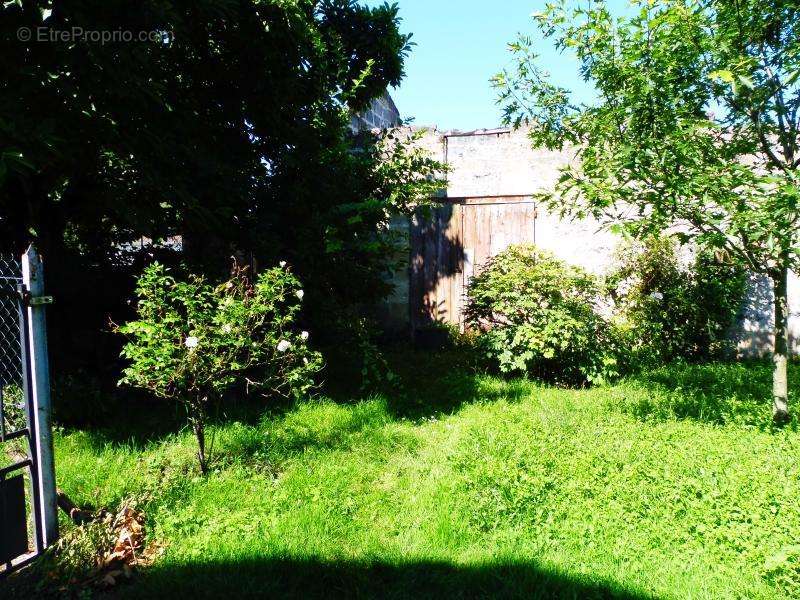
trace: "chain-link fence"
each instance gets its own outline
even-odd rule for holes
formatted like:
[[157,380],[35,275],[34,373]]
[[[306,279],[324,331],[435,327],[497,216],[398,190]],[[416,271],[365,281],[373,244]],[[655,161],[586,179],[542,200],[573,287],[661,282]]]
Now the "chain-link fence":
[[4,433],[24,427],[25,416],[22,389],[22,370],[23,366],[20,342],[20,322],[18,286],[22,281],[20,261],[5,255],[0,255],[0,420],[0,429]]
[[56,500],[51,433],[49,421],[49,386],[44,315],[43,308],[53,300],[44,295],[43,269],[40,257],[32,246],[22,259],[30,266],[30,276],[23,281],[21,262],[11,257],[0,254],[0,578],[35,559],[58,538]]
[[2,550],[0,554],[4,567],[0,572],[0,577],[17,568],[18,557],[32,556],[35,551],[36,530],[32,466],[24,468],[25,462],[30,462],[26,401],[23,389],[23,362],[20,332],[20,305],[19,286],[22,282],[22,272],[20,262],[12,257],[0,254],[0,443],[0,493],[3,512]]

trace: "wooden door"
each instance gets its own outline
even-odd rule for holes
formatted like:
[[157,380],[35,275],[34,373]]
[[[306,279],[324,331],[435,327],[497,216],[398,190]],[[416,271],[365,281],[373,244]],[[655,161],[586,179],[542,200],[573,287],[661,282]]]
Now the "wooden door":
[[470,278],[482,268],[489,259],[514,244],[535,242],[536,210],[533,201],[526,197],[501,197],[495,198],[468,198],[456,203],[439,206],[428,215],[418,214],[411,223],[411,264],[410,283],[411,321],[414,329],[441,322],[463,327],[463,309]]
[[427,211],[420,211],[413,219],[411,225],[411,263],[410,282],[411,322],[414,330],[424,327],[436,322],[458,324],[460,313],[460,297],[462,292],[463,248],[461,241],[461,206],[457,204],[446,204]]

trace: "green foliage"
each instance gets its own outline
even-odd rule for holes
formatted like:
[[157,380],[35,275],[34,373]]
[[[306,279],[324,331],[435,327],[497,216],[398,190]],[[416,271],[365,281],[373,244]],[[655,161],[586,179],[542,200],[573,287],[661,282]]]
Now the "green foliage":
[[[796,597],[800,480],[795,458],[800,437],[792,427],[772,431],[732,419],[722,421],[688,409],[693,401],[726,406],[732,398],[753,399],[753,410],[767,410],[757,399],[770,383],[769,365],[673,365],[659,372],[662,383],[631,382],[576,391],[552,388],[528,381],[468,375],[426,352],[405,357],[394,369],[408,373],[413,386],[401,393],[345,404],[320,399],[238,422],[212,424],[217,443],[229,459],[206,478],[191,476],[193,437],[186,431],[140,444],[129,442],[131,423],[119,424],[119,432],[83,431],[56,432],[55,441],[59,485],[77,502],[113,507],[138,490],[150,490],[144,509],[149,542],[164,546],[164,554],[114,593],[122,598],[156,598],[164,596],[329,597],[331,593],[366,598],[455,597],[696,598],[769,600]],[[639,418],[622,407],[670,394],[687,409],[683,417]]]
[[798,186],[800,109],[800,33],[794,25],[800,15],[796,5],[782,0],[729,2],[722,0],[632,0],[617,18],[602,0],[587,7],[571,0],[558,0],[535,15],[536,28],[560,50],[576,54],[582,78],[598,90],[597,101],[590,105],[574,105],[570,91],[552,84],[533,48],[534,40],[525,36],[511,46],[516,68],[498,75],[495,80],[508,122],[530,125],[532,142],[549,147],[575,146],[580,161],[564,169],[554,194],[547,196],[551,207],[563,213],[591,215],[623,225],[639,236],[661,232],[666,226],[679,224],[702,245],[727,250],[733,258],[754,271],[776,275],[798,258]]
[[[397,383],[395,374],[387,362],[384,351],[379,342],[381,332],[370,318],[350,313],[350,318],[336,324],[330,330],[339,331],[339,343],[334,346],[322,349],[323,355],[332,357],[328,364],[326,383],[326,390],[330,393],[360,394],[367,395],[388,389]],[[342,317],[348,314],[340,310],[337,316]]]
[[[181,262],[214,280],[224,275],[231,252],[268,264],[289,260],[308,289],[304,318],[322,338],[330,321],[331,310],[373,301],[386,293],[385,275],[395,242],[386,232],[387,214],[425,196],[431,162],[402,143],[387,147],[374,135],[355,136],[349,118],[402,79],[411,36],[402,32],[396,4],[369,5],[353,0],[201,0],[193,3],[145,0],[132,9],[129,2],[86,0],[59,2],[35,0],[0,4],[0,67],[5,79],[0,94],[0,235],[6,250],[20,251],[34,240],[48,261],[48,291],[60,299],[50,313],[52,351],[107,380],[117,378],[105,357],[119,349],[101,333],[108,314],[122,321],[133,274],[152,259],[137,252],[143,237],[157,242],[181,235]],[[77,31],[132,34],[137,41],[94,42],[83,38],[42,42],[37,36],[69,37]],[[32,33],[29,42],[17,37],[20,27]]]
[[473,328],[486,331],[481,337],[487,353],[495,359],[504,373],[528,373],[565,383],[597,383],[617,375],[614,343],[610,324],[598,313],[599,287],[597,281],[589,274],[556,258],[551,254],[529,245],[511,247],[491,259],[471,281],[468,290],[469,300],[465,313],[467,323]]
[[10,385],[4,385],[2,390],[4,407],[3,410],[3,415],[6,431],[13,431],[25,428],[26,424],[26,401],[23,395],[22,388],[15,383]]
[[731,349],[728,333],[742,306],[746,285],[746,274],[740,266],[718,262],[713,254],[701,250],[685,261],[680,260],[678,244],[671,237],[650,237],[643,241],[624,244],[617,251],[616,263],[606,281],[611,296],[615,303],[615,315],[626,340],[625,346],[636,367],[655,366],[675,359],[700,360],[723,356]]
[[[6,81],[0,106],[0,126],[4,135],[0,166],[4,234],[19,244],[33,236],[42,245],[60,247],[68,230],[72,245],[82,247],[97,260],[112,252],[112,242],[128,242],[144,235],[156,239],[175,232],[177,224],[199,234],[240,235],[246,215],[266,188],[290,190],[292,184],[279,176],[290,163],[307,161],[339,143],[347,130],[343,110],[362,110],[389,85],[400,83],[411,36],[400,33],[396,7],[385,4],[369,8],[353,0],[200,1],[192,3],[144,1],[132,12],[126,2],[85,0],[59,4],[40,0],[5,3],[0,8],[2,27],[0,62]],[[137,41],[70,39],[74,30],[130,33]],[[17,35],[21,27],[31,33],[29,41]],[[56,35],[60,39],[44,42],[38,38]]]
[[610,396],[609,405],[646,422],[658,423],[678,419],[690,419],[717,425],[734,425],[769,430],[769,406],[763,402],[763,397],[769,394],[771,365],[765,362],[743,363],[674,364],[636,374],[622,382]]
[[[427,204],[442,185],[440,177],[445,168],[430,157],[416,144],[418,135],[398,130],[379,133],[364,132],[353,141],[344,138],[337,146],[325,150],[324,156],[313,159],[314,169],[309,169],[307,160],[294,166],[290,179],[304,184],[296,192],[263,205],[262,217],[253,219],[252,238],[259,255],[273,256],[275,260],[290,260],[307,287],[308,297],[306,315],[325,346],[338,345],[346,338],[353,347],[364,340],[355,324],[364,308],[373,305],[391,293],[391,274],[407,269],[407,253],[402,253],[403,241],[399,231],[390,228],[392,217],[409,213],[419,206]],[[273,231],[273,215],[277,209],[283,212],[281,230]]]
[[764,564],[764,577],[787,597],[800,597],[800,545],[795,544],[783,548],[777,553],[766,560]]
[[378,152],[374,159],[376,177],[380,184],[379,188],[388,201],[388,216],[395,214],[412,215],[417,208],[430,205],[434,197],[446,187],[446,178],[448,166],[430,158],[430,152],[418,144],[425,134],[423,130],[416,131],[400,128],[395,130],[388,130],[379,137],[374,151]]
[[564,215],[591,216],[630,232],[640,239],[674,227],[701,246],[723,251],[745,269],[771,277],[774,290],[774,421],[788,420],[786,365],[788,354],[788,271],[800,263],[800,36],[798,3],[784,0],[630,0],[616,17],[604,0],[587,4],[577,0],[556,0],[534,15],[536,27],[558,50],[576,55],[581,78],[597,92],[591,104],[575,104],[569,90],[553,84],[528,36],[511,45],[515,66],[494,78],[507,123],[530,125],[531,142],[551,148],[574,147],[577,160],[564,167],[555,189],[540,194],[550,209]]
[[205,471],[204,427],[209,403],[239,383],[260,390],[269,395],[302,397],[311,389],[314,373],[321,368],[321,357],[307,347],[308,332],[300,332],[296,322],[304,293],[297,279],[285,265],[261,272],[252,283],[243,269],[236,269],[231,280],[213,287],[201,276],[191,275],[184,279],[174,278],[163,265],[156,263],[145,269],[137,285],[137,319],[117,328],[129,340],[121,353],[130,363],[121,382],[149,390],[158,397],[178,400],[186,406],[190,422],[198,439],[201,470]]

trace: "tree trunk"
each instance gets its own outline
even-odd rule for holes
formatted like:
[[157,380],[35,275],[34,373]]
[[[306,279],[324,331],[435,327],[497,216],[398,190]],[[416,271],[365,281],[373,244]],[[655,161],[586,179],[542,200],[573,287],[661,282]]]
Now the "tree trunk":
[[777,424],[785,423],[789,419],[788,400],[788,377],[787,373],[788,353],[788,269],[784,268],[773,278],[774,292],[774,334],[775,332],[773,359],[773,421]]
[[194,421],[193,425],[194,431],[198,444],[198,457],[201,474],[206,476],[207,472],[207,464],[205,450],[205,444],[204,421],[203,417],[197,417]]

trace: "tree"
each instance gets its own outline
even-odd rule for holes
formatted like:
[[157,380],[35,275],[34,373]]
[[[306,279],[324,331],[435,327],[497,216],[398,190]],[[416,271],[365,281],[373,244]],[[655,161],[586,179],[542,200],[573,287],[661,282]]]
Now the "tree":
[[74,348],[85,339],[98,339],[108,313],[122,315],[134,273],[146,260],[127,251],[144,237],[156,240],[182,235],[182,260],[215,279],[226,271],[231,254],[253,256],[263,265],[289,259],[310,290],[306,309],[322,322],[320,297],[340,307],[371,300],[385,291],[381,276],[387,267],[386,253],[381,253],[386,215],[416,173],[385,170],[377,140],[359,140],[349,131],[348,118],[401,79],[411,36],[401,33],[397,6],[386,4],[369,7],[354,0],[199,0],[195,2],[99,0],[14,0],[0,4],[0,238],[3,252],[20,251],[34,240],[50,263],[50,289],[59,299],[53,314],[53,347],[58,358],[89,355]]
[[309,156],[299,156],[278,175],[274,187],[263,190],[248,229],[250,247],[267,260],[287,260],[294,265],[308,292],[307,317],[311,320],[310,327],[321,334],[319,340],[342,349],[342,336],[354,334],[357,328],[350,327],[363,307],[374,305],[391,291],[389,272],[407,268],[406,260],[397,265],[398,246],[402,241],[390,225],[393,216],[412,213],[416,207],[429,203],[442,184],[440,176],[445,167],[433,159],[415,142],[418,136],[400,128],[377,135],[373,132],[363,132],[354,140],[344,137],[319,145],[319,150],[310,156],[313,169],[308,164]]
[[[16,0],[0,7],[0,67],[4,80],[0,100],[1,163],[0,184],[3,229],[18,243],[34,238],[43,249],[82,244],[99,256],[113,251],[114,244],[145,235],[154,239],[179,232],[201,235],[222,231],[230,238],[246,219],[257,192],[289,161],[309,154],[309,143],[326,147],[341,134],[340,112],[365,108],[370,100],[401,80],[410,37],[399,33],[396,6],[364,7],[352,0],[206,0],[194,3],[75,0],[64,2]],[[120,35],[104,42],[93,35]]]
[[321,368],[321,357],[307,347],[308,332],[300,331],[297,322],[303,294],[299,281],[285,265],[266,270],[252,283],[244,269],[236,268],[230,281],[214,287],[197,274],[176,279],[162,265],[155,263],[145,270],[137,284],[137,318],[116,329],[129,339],[121,355],[130,361],[121,382],[149,390],[161,398],[177,400],[186,407],[188,420],[197,440],[199,467],[204,475],[207,470],[205,428],[209,406],[220,399],[226,390],[246,382],[248,388],[261,390],[268,396],[302,397],[311,388],[314,374]]
[[515,56],[515,67],[494,77],[507,123],[530,125],[533,144],[556,148],[574,145],[578,161],[563,171],[554,194],[547,196],[551,207],[572,216],[592,215],[624,227],[639,237],[669,229],[683,240],[709,246],[754,272],[771,277],[775,296],[773,412],[776,423],[788,419],[787,364],[788,349],[787,280],[789,269],[798,264],[800,132],[800,7],[792,0],[633,0],[621,16],[614,16],[605,1],[579,2],[559,0],[534,17],[540,33],[562,51],[575,52],[583,79],[596,89],[596,102],[574,104],[569,90],[554,84],[534,51],[534,40],[524,36],[510,46]]

